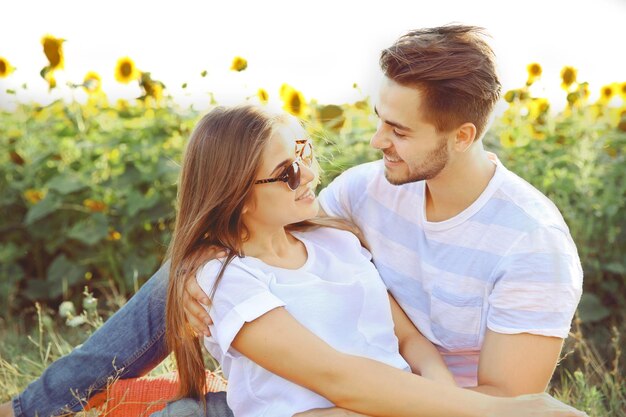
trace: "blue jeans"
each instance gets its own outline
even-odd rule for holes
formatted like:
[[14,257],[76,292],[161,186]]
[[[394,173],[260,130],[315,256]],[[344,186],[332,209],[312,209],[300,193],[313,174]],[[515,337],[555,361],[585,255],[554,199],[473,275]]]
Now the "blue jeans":
[[[80,411],[85,401],[91,396],[104,389],[110,378],[132,378],[144,375],[161,362],[169,354],[165,341],[165,310],[169,268],[168,262],[159,269],[121,309],[112,316],[82,345],[49,366],[41,376],[12,400],[13,409],[16,417],[45,417]],[[225,395],[215,396],[216,401],[223,401],[225,410]],[[225,417],[233,414],[209,414],[210,417]]]
[[201,403],[193,399],[186,398],[170,403],[162,410],[151,414],[150,417],[233,417],[232,411],[228,407],[226,403],[226,397],[225,392],[220,392],[214,393],[210,392],[206,394],[204,401],[206,404],[206,412],[202,407]]

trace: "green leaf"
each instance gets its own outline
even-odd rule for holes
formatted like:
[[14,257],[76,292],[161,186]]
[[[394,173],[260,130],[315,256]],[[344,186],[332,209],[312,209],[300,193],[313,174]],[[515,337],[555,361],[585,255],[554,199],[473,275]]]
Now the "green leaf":
[[77,178],[66,175],[57,175],[48,182],[47,185],[50,189],[53,189],[57,191],[61,194],[68,194],[77,191],[86,187],[87,186]]
[[604,266],[604,270],[614,273],[619,274],[626,274],[626,265],[623,264],[618,262],[613,262],[609,263]]
[[24,272],[18,264],[2,262],[0,265],[0,313],[6,316],[7,318],[10,306],[9,301],[18,290],[18,283],[24,278]]
[[86,272],[86,268],[71,261],[67,258],[65,254],[58,255],[47,270],[47,279],[51,293],[51,297],[57,297],[63,293],[63,289],[73,285],[80,281]]
[[23,255],[27,253],[27,250],[21,249],[16,245],[12,242],[8,242],[10,243],[0,245],[0,263],[4,264],[15,260],[19,258]]
[[41,300],[47,300],[53,298],[50,293],[50,286],[48,282],[44,280],[36,279],[28,279],[27,282],[27,287],[23,294],[32,301]]
[[610,315],[610,310],[606,308],[595,294],[587,293],[582,295],[578,309],[579,317],[583,323],[590,323],[599,321],[604,319]]
[[125,257],[122,264],[122,268],[127,287],[132,289],[134,285],[133,279],[136,277],[143,280],[151,276],[159,266],[159,260],[155,253],[144,256],[138,255],[133,253],[126,256]]
[[152,207],[159,202],[159,197],[156,193],[148,197],[145,196],[135,191],[129,193],[128,199],[128,203],[127,208],[129,216],[134,216],[140,211]]
[[93,245],[107,236],[108,232],[108,222],[105,216],[101,213],[96,213],[88,218],[75,224],[74,225],[67,234],[68,238],[74,239],[82,242],[88,245]]
[[24,224],[29,225],[55,211],[61,206],[61,199],[57,196],[51,193],[48,193],[45,198],[35,205],[30,208],[25,217]]

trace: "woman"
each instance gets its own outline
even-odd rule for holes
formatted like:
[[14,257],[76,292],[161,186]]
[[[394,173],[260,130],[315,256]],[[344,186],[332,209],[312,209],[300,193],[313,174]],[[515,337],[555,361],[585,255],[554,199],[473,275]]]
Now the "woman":
[[[176,357],[181,381],[181,396],[202,398],[204,370],[200,343],[186,321],[182,303],[185,279],[192,273],[212,300],[209,312],[214,323],[203,344],[221,364],[229,383],[228,402],[235,416],[290,416],[310,409],[337,406],[368,415],[409,416],[575,416],[584,415],[544,394],[507,399],[492,397],[457,388],[436,349],[421,335],[387,292],[368,255],[346,224],[332,219],[315,219],[318,208],[314,193],[316,183],[315,164],[311,147],[301,126],[290,116],[269,113],[259,108],[248,106],[229,109],[217,107],[198,123],[187,147],[181,175],[176,226],[169,252],[171,264],[167,314],[167,340]],[[228,256],[210,260],[211,247],[223,247]]]

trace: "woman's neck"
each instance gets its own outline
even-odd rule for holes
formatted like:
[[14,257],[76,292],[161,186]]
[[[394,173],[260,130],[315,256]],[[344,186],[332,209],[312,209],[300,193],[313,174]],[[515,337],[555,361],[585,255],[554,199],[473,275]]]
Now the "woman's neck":
[[243,252],[245,256],[249,256],[257,258],[270,265],[291,269],[296,269],[302,266],[307,260],[307,254],[306,249],[302,242],[297,239],[283,227],[272,230],[251,230],[248,238],[243,244]]

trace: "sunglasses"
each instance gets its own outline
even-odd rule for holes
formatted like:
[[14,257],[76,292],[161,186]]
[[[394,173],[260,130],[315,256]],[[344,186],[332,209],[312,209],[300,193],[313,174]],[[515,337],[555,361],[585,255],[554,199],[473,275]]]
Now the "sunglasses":
[[313,159],[313,151],[311,143],[307,140],[296,140],[296,152],[297,158],[293,163],[283,169],[277,177],[273,178],[263,179],[255,181],[255,184],[260,184],[271,183],[280,181],[285,182],[291,191],[295,191],[299,186],[301,182],[301,175],[300,162],[309,167],[312,165]]

